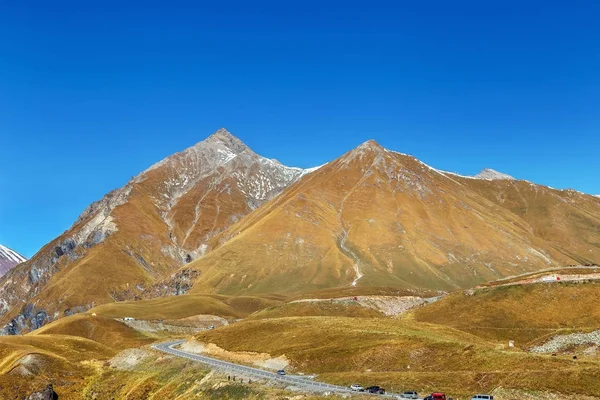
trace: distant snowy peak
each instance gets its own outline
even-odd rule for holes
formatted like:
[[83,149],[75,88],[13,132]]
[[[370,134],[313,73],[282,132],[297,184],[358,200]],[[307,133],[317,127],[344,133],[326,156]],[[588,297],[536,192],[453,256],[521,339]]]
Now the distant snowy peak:
[[516,180],[512,176],[496,171],[492,169],[484,169],[478,174],[473,177],[480,179],[493,180]]
[[18,253],[13,250],[6,247],[0,244],[0,276],[4,275],[8,271],[15,266],[27,260],[27,259]]

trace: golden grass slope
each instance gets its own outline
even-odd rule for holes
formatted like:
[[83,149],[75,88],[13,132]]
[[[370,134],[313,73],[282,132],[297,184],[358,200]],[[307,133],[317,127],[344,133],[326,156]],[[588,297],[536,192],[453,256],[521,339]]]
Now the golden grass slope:
[[354,282],[360,287],[420,288],[449,291],[469,287],[508,276],[571,264],[600,262],[600,201],[596,198],[574,192],[562,192],[520,181],[491,181],[463,178],[434,170],[411,157],[388,151],[370,141],[297,182],[277,197],[213,239],[211,246],[217,248],[191,265],[201,273],[195,284],[195,293],[216,291],[227,294],[254,293],[303,293],[332,288],[348,287]]
[[114,351],[119,351],[128,348],[137,347],[152,343],[154,340],[118,321],[112,318],[103,317],[99,315],[95,316],[91,314],[78,314],[55,321],[32,332],[27,336],[54,335],[67,335],[73,337],[78,337],[88,339],[108,347]]
[[426,307],[418,309],[414,312],[415,320],[443,325],[489,339],[506,343],[513,339],[518,347],[526,348],[546,338],[559,334],[600,329],[600,308],[599,303],[600,283],[590,283],[545,283],[495,287],[482,289],[471,292],[456,292]]
[[153,320],[163,319],[168,320],[181,319],[201,315],[214,315],[226,318],[243,318],[258,310],[280,304],[280,301],[264,298],[244,296],[236,297],[213,295],[182,295],[176,296],[136,301],[131,301],[105,304],[92,309],[88,313],[95,313],[99,316],[110,318],[121,318],[130,317],[138,319]]
[[[88,364],[88,360],[105,360],[115,355],[116,351],[110,347],[89,339],[73,336],[49,334],[33,336],[8,336],[0,337],[0,399],[23,398],[35,390],[39,390],[52,382],[56,385],[69,387],[76,385],[82,385],[86,377],[95,373],[95,367]],[[81,397],[73,396],[63,396],[67,399],[76,399]]]

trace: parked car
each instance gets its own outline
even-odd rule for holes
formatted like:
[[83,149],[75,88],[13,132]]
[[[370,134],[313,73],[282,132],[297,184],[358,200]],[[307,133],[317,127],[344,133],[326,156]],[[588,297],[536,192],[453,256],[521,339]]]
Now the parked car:
[[368,393],[379,394],[385,394],[385,389],[382,388],[378,386],[371,386],[365,389]]
[[445,394],[438,392],[436,392],[424,398],[426,399],[423,400],[446,400],[446,398]]
[[494,398],[492,395],[480,394],[476,394],[470,399],[473,400],[494,400]]
[[283,370],[278,370],[277,373],[279,375],[286,375],[286,372]]
[[404,391],[400,396],[401,399],[418,399],[418,393],[415,391]]
[[352,384],[350,387],[351,390],[354,391],[360,392],[364,392],[366,390],[359,384]]

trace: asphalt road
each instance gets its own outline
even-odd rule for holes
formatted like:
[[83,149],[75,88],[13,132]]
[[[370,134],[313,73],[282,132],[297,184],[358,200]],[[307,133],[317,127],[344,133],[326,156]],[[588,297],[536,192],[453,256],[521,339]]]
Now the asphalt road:
[[[196,354],[186,352],[173,348],[185,342],[184,340],[176,340],[152,345],[151,347],[157,350],[179,357],[206,364],[221,369],[259,379],[266,379],[279,382],[293,386],[312,392],[331,392],[353,394],[357,394],[346,387],[333,385],[294,376],[280,375],[269,371],[228,362],[221,360]],[[383,396],[378,397],[395,397],[397,395],[387,394]]]

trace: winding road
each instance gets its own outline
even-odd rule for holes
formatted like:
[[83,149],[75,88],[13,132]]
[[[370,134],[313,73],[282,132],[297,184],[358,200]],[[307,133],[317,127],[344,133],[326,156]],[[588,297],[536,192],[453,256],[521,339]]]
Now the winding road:
[[[328,384],[294,376],[283,375],[279,375],[273,372],[246,366],[196,354],[185,352],[175,348],[185,342],[185,340],[177,340],[152,345],[151,347],[156,350],[179,357],[206,364],[213,367],[233,372],[258,379],[266,379],[298,387],[307,391],[316,392],[331,392],[353,394],[357,394],[346,387]],[[395,397],[395,395],[390,394],[386,394],[385,397]]]

